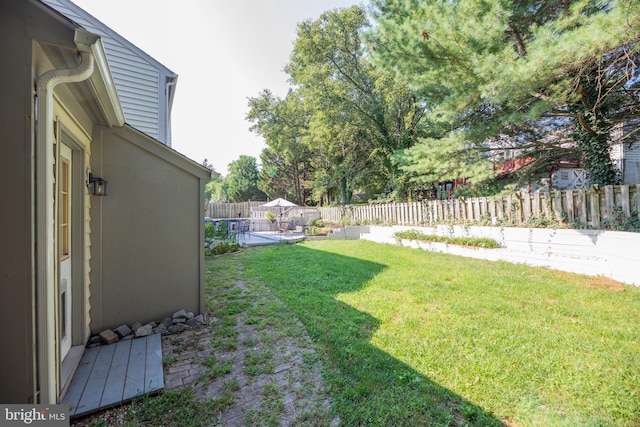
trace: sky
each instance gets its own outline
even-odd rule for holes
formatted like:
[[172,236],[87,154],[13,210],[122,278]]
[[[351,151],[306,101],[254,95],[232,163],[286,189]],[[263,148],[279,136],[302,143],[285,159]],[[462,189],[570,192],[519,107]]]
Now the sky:
[[178,75],[178,80],[172,113],[172,148],[199,163],[206,159],[213,164],[215,171],[226,175],[228,164],[245,154],[258,158],[265,144],[263,139],[249,130],[251,123],[245,120],[248,109],[248,98],[258,96],[262,90],[268,89],[277,96],[284,97],[289,87],[286,74],[282,71],[289,59],[296,36],[297,24],[308,19],[317,19],[324,11],[366,3],[360,0],[93,0],[71,0],[75,3]]

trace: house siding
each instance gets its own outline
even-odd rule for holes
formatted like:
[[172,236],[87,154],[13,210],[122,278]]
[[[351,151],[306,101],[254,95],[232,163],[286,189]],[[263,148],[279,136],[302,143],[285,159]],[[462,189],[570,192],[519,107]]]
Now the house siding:
[[612,159],[615,163],[623,172],[623,184],[636,184],[640,183],[640,142],[636,133],[637,130],[640,125],[640,120],[633,120],[622,123],[618,123],[612,130],[611,136],[613,143],[610,148],[610,154]]
[[126,119],[129,124],[155,139],[162,140],[160,132],[161,125],[159,105],[160,105],[159,88],[160,73],[157,69],[139,57],[131,54],[131,50],[108,38],[103,40],[104,46],[109,59],[109,63]]
[[157,321],[179,309],[195,312],[201,311],[203,303],[203,251],[201,246],[204,182],[208,181],[205,170],[191,171],[196,168],[187,160],[133,129],[126,126],[120,129],[96,128],[93,137],[92,170],[109,181],[109,196],[92,200],[92,219],[102,224],[99,230],[94,229],[92,235],[91,281],[93,288],[91,297],[92,317],[91,330],[98,333],[105,328],[114,328],[124,323]]
[[148,135],[167,145],[171,145],[170,129],[166,125],[169,112],[167,108],[165,83],[167,78],[175,78],[176,75],[127,41],[96,19],[76,6],[64,0],[42,0],[48,5],[75,22],[83,26],[87,30],[101,36],[117,91],[127,123]]
[[626,144],[630,148],[625,149],[624,168],[624,184],[635,184],[640,183],[640,143],[636,142],[632,144]]
[[34,399],[34,374],[35,358],[33,336],[33,274],[34,264],[32,244],[34,237],[32,224],[34,220],[32,201],[33,195],[32,169],[33,135],[25,118],[32,116],[31,89],[29,77],[31,58],[31,40],[15,36],[27,34],[30,25],[16,17],[9,8],[14,5],[0,4],[0,49],[3,54],[4,63],[0,70],[0,80],[3,84],[0,102],[0,115],[2,122],[0,129],[0,191],[3,207],[0,211],[0,226],[2,233],[0,244],[0,323],[9,327],[0,328],[0,340],[3,344],[0,368],[0,401],[4,404],[28,402]]

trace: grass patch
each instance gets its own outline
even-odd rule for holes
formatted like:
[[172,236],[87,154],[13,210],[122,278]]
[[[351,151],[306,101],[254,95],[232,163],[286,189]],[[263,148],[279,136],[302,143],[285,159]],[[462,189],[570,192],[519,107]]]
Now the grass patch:
[[324,367],[333,405],[344,425],[530,425],[555,426],[594,425],[637,426],[640,409],[640,290],[625,285],[624,292],[612,292],[608,286],[593,286],[593,278],[526,266],[483,261],[363,241],[312,241],[296,245],[277,245],[246,250],[233,260],[244,265],[243,277],[249,282],[261,282],[287,306],[279,315],[292,314],[302,322],[313,339]]
[[403,239],[433,242],[444,243],[475,247],[494,249],[500,247],[500,244],[496,240],[488,238],[462,237],[450,237],[426,234],[415,230],[407,230],[409,231],[396,232],[394,236],[398,239]]
[[226,360],[218,360],[214,355],[210,355],[201,363],[207,368],[207,372],[202,376],[201,380],[207,382],[232,372],[232,361]]
[[143,426],[172,427],[180,426],[185,427],[198,427],[211,424],[215,420],[221,411],[232,405],[235,400],[235,393],[239,388],[237,384],[230,383],[225,385],[220,396],[213,399],[201,400],[197,398],[190,387],[171,390],[165,392],[155,397],[144,397],[132,402],[123,422],[124,427]]
[[269,351],[248,351],[245,356],[244,369],[245,374],[252,377],[265,373],[272,373],[274,368],[273,361],[273,354]]
[[272,383],[266,383],[262,392],[262,401],[258,411],[250,411],[245,420],[245,424],[248,425],[258,427],[262,426],[269,427],[275,427],[280,426],[280,415],[284,410],[284,405],[282,402],[282,396],[277,386]]
[[[304,426],[329,425],[333,418],[321,404],[325,392],[322,381],[318,381],[319,369],[319,359],[303,325],[260,279],[244,275],[245,266],[251,259],[244,251],[231,257],[207,257],[207,291],[209,316],[212,320],[209,324],[212,337],[211,346],[217,350],[229,350],[225,346],[237,345],[242,351],[243,357],[239,355],[237,360],[242,361],[244,374],[249,378],[253,392],[260,391],[259,405],[248,414],[244,425],[279,425],[286,419],[294,425]],[[298,370],[288,372],[285,382],[274,373],[276,367],[290,362],[295,357]],[[285,395],[291,397],[293,392],[298,398],[291,402],[291,411],[283,415]],[[290,419],[295,413],[295,420]]]

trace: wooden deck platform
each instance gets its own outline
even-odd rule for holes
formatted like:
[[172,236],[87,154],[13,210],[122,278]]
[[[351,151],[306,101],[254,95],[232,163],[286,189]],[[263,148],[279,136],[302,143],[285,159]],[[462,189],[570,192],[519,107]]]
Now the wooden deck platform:
[[97,347],[86,350],[75,373],[68,390],[61,403],[71,405],[70,416],[75,417],[84,415],[128,401],[138,396],[160,391],[164,386],[162,359],[161,334],[156,334],[146,337]]

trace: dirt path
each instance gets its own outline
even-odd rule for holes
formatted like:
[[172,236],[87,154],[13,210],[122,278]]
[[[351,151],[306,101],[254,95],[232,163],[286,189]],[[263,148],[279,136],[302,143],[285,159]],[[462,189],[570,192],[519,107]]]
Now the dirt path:
[[[214,398],[221,395],[233,385],[235,397],[233,404],[220,413],[215,425],[225,426],[292,425],[328,425],[315,423],[327,419],[331,404],[323,389],[323,381],[319,363],[306,333],[294,337],[282,335],[282,331],[260,327],[260,320],[246,312],[238,314],[234,331],[228,329],[223,335],[232,338],[235,342],[221,340],[214,330],[224,328],[219,320],[210,318],[210,325],[197,331],[186,331],[176,336],[166,336],[163,341],[164,360],[173,358],[176,362],[165,368],[165,385],[167,389],[188,385],[193,387],[197,394],[205,398]],[[251,293],[240,279],[234,288],[240,291],[239,297],[247,297]],[[265,301],[264,297],[255,303],[279,304],[278,300]],[[184,343],[190,343],[183,352]],[[219,343],[212,343],[212,339],[218,339]]]
[[[232,313],[218,318],[211,315],[206,326],[166,336],[162,338],[165,391],[189,387],[200,400],[215,399],[224,403],[218,414],[206,426],[334,426],[339,424],[339,419],[330,415],[331,403],[324,387],[320,361],[302,324],[296,319],[287,318],[285,306],[265,288],[259,285],[249,286],[238,278],[231,286],[210,289],[207,293],[208,300],[217,302],[220,312]],[[129,404],[72,422],[73,426],[99,425],[104,427],[121,425],[128,419]]]

